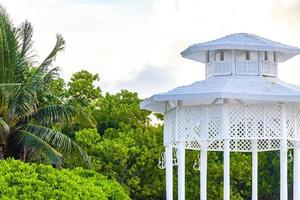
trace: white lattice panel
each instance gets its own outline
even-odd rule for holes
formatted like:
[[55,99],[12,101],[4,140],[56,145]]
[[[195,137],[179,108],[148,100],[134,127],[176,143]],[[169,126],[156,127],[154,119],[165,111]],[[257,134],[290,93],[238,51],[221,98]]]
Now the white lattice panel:
[[219,105],[214,105],[212,106],[208,106],[206,110],[207,121],[208,131],[208,138],[211,139],[220,138],[221,136],[221,106]]
[[270,138],[279,138],[281,135],[281,107],[278,105],[273,105],[275,106],[266,105],[268,106],[264,106],[264,116],[265,114],[264,121],[264,133],[263,137]]
[[[282,125],[282,105],[277,104],[269,105],[256,105],[234,104],[227,104],[228,109],[224,118],[221,118],[221,116],[223,105],[191,106],[174,109],[165,114],[164,143],[167,144],[171,144],[175,146],[178,141],[185,141],[186,148],[191,149],[200,149],[204,144],[208,145],[208,150],[215,151],[223,151],[224,139],[230,139],[230,147],[231,151],[237,151],[248,152],[252,150],[253,142],[256,141],[258,150],[261,151],[278,150],[280,147],[280,141],[282,139],[282,127],[286,126],[288,145],[289,149],[294,147],[294,141],[300,140],[300,107],[291,106],[287,106],[286,117],[286,122]],[[222,133],[221,127],[222,123],[222,119],[227,121],[227,127],[229,134],[229,138],[225,138]]]
[[246,137],[251,138],[260,138],[264,136],[264,106],[260,105],[249,105],[245,106],[245,111],[246,129]]

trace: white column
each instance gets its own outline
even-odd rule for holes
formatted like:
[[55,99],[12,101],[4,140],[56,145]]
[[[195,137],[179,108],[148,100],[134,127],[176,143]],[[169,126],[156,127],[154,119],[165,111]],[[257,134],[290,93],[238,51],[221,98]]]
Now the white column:
[[201,150],[200,167],[200,200],[206,200],[207,198],[207,148],[206,146]]
[[286,141],[281,141],[280,159],[280,200],[287,200],[288,198],[288,186],[287,177],[288,179],[287,173],[288,169],[287,154],[287,150]]
[[169,200],[173,200],[173,160],[172,147],[173,146],[169,145],[165,147],[165,152],[166,166],[165,164],[166,170],[166,199]]
[[293,168],[294,174],[294,186],[293,190],[294,192],[293,196],[294,194],[293,200],[300,200],[300,150],[299,146],[296,146],[294,149],[294,170]]
[[288,155],[287,142],[286,135],[287,137],[286,124],[286,105],[282,105],[282,117],[281,121],[282,125],[282,137],[280,147],[280,200],[288,200]]
[[224,140],[224,175],[223,179],[224,184],[223,189],[224,190],[223,193],[224,197],[222,198],[225,200],[230,200],[230,137],[228,121],[228,106],[226,103],[225,105],[226,101],[224,98],[224,104],[222,105],[221,124],[221,128]]
[[178,200],[185,200],[185,143],[183,141],[181,141],[177,143],[178,151],[177,149],[178,154]]
[[225,140],[224,143],[224,189],[224,200],[230,200],[230,140]]
[[258,159],[257,144],[257,140],[253,140],[252,143],[252,200],[257,200],[258,198]]

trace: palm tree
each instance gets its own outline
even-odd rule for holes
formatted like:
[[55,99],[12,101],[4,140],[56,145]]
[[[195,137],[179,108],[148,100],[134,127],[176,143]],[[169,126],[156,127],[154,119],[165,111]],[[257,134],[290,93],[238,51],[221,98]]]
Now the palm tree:
[[76,119],[81,120],[92,125],[94,122],[83,112],[67,104],[59,105],[48,105],[44,104],[39,100],[49,92],[48,84],[58,76],[58,67],[51,68],[52,64],[55,59],[57,54],[65,48],[65,41],[61,35],[56,36],[56,43],[53,49],[43,62],[36,67],[33,67],[36,57],[32,48],[33,43],[32,39],[33,31],[32,25],[26,20],[20,27],[14,27],[9,17],[4,8],[0,6],[0,159],[3,159],[10,152],[18,152],[23,160],[32,155],[37,155],[46,157],[48,161],[55,163],[61,163],[66,155],[73,154],[81,158],[83,162],[88,163],[88,157],[81,148],[65,135],[58,131],[52,128],[55,124]]

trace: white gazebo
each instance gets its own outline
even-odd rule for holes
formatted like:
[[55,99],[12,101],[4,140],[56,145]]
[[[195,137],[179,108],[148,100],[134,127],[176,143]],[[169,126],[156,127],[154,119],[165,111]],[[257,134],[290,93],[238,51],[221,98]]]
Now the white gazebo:
[[157,112],[164,113],[164,144],[165,148],[166,192],[167,200],[173,200],[173,162],[175,149],[177,150],[175,156],[178,161],[178,200],[185,200],[185,149],[191,149],[201,152],[200,161],[200,194],[201,200],[206,200],[207,186],[207,151],[222,151],[224,155],[224,200],[230,200],[230,152],[252,152],[252,200],[258,200],[258,152],[265,151],[280,151],[280,200],[288,200],[288,185],[287,181],[288,167],[288,149],[294,149],[294,200],[300,200],[300,87],[288,84],[278,79],[278,63],[283,62],[300,53],[300,49],[269,40],[252,34],[239,33],[226,36],[216,40],[192,45],[182,52],[182,56],[205,64],[206,70],[206,79],[189,85],[176,88],[168,92],[154,95],[141,103],[141,108]]

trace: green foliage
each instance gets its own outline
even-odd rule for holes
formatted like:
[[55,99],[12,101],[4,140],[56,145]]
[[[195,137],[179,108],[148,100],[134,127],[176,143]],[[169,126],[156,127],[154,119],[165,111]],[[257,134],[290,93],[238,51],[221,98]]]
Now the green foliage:
[[[259,195],[262,199],[273,200],[279,200],[280,192],[280,160],[279,151],[275,152],[267,152],[259,153],[259,159],[258,157],[259,163],[259,192],[258,190]],[[289,199],[292,199],[293,193],[292,195],[293,187],[293,162],[289,162],[288,167],[288,181]]]
[[89,129],[77,132],[75,138],[77,143],[83,147],[88,153],[91,159],[92,165],[92,169],[117,180],[130,191],[131,197],[134,199],[163,199],[164,193],[164,171],[159,169],[157,166],[157,159],[162,151],[162,131],[161,127],[151,127],[146,130],[138,129],[129,129],[121,131],[109,128],[101,139],[99,135],[97,135],[95,130]]
[[128,126],[132,128],[142,127],[146,127],[149,123],[149,117],[150,112],[146,111],[140,109],[139,105],[141,101],[138,97],[138,93],[128,91],[123,89],[121,92],[114,95],[107,93],[104,98],[99,98],[93,105],[94,110],[93,111],[93,115],[97,122],[98,126],[98,130],[102,135],[106,129],[111,128],[117,129],[123,126]]
[[82,71],[77,72],[72,75],[71,80],[68,84],[68,89],[67,94],[68,92],[69,101],[71,104],[79,106],[84,107],[88,106],[94,100],[100,97],[101,96],[101,92],[100,87],[95,87],[94,84],[95,81],[99,81],[99,75],[97,74],[94,75],[89,72],[85,70],[80,70]]
[[26,164],[20,161],[12,160],[6,160],[0,161],[0,193],[1,199],[79,199],[120,200],[128,200],[130,199],[124,189],[115,181],[107,179],[106,177],[98,173],[89,170],[85,170],[78,168],[72,170],[64,169],[58,170],[48,165],[38,164]]
[[94,145],[97,145],[101,140],[101,136],[99,134],[96,129],[82,129],[82,130],[76,133],[76,142],[77,140],[78,144],[82,144],[86,145],[83,147],[86,149],[90,149],[94,147]]
[[60,78],[58,77],[49,82],[48,86],[48,90],[49,90],[48,94],[46,94],[44,98],[45,98],[46,104],[50,105],[53,104],[61,104],[65,102],[65,89],[66,85],[63,78]]

